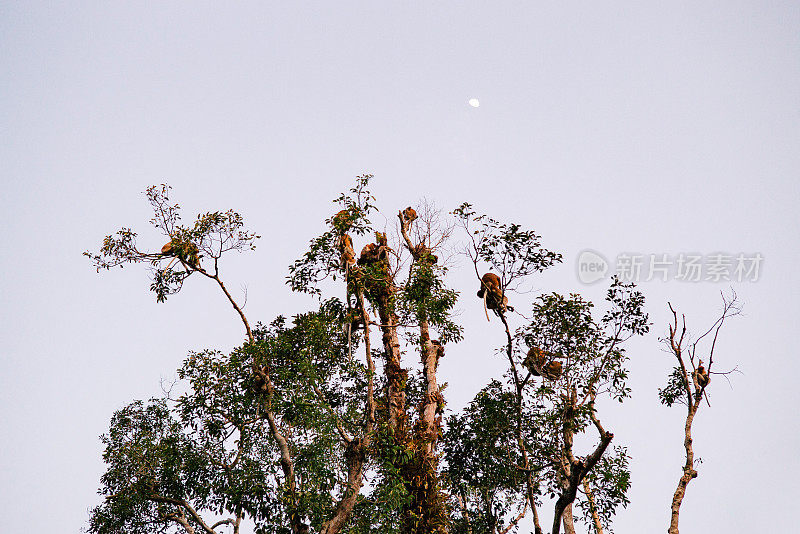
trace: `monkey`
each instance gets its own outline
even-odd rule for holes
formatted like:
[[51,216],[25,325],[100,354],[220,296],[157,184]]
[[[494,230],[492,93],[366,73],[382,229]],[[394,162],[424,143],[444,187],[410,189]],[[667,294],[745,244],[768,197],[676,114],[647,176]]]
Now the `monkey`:
[[358,265],[365,265],[388,259],[388,254],[389,248],[387,244],[387,239],[386,235],[376,231],[376,239],[377,243],[369,243],[362,249],[361,254],[357,262]]
[[552,361],[547,363],[543,369],[542,376],[552,381],[555,381],[559,379],[562,373],[562,363],[557,361]]
[[342,269],[346,271],[356,265],[356,258],[351,237],[345,233],[340,236],[338,240],[338,246],[341,253],[341,263]]
[[552,354],[544,351],[537,347],[531,347],[522,365],[529,369],[533,376],[540,376],[554,381],[561,377],[563,368],[561,362],[553,361],[556,358],[560,358],[561,356]]
[[254,364],[253,373],[253,378],[252,382],[253,388],[256,393],[267,393],[269,388],[266,380],[267,376],[263,369],[259,365]]
[[308,525],[304,523],[299,523],[297,533],[300,534],[309,534],[310,530]]
[[[164,245],[161,250],[161,254],[164,256],[172,256],[184,262],[193,268],[198,269],[199,267],[199,259],[200,257],[198,248],[193,242],[186,242],[173,238],[172,240]],[[172,265],[171,261],[168,267]]]
[[701,359],[696,371],[696,376],[698,385],[702,388],[706,387],[710,381],[710,377],[708,373],[704,367]]
[[422,261],[426,261],[432,264],[436,264],[438,261],[438,257],[432,253],[432,250],[423,243],[419,243],[416,247],[414,252],[416,257]]
[[483,298],[487,320],[488,322],[489,318],[487,309],[493,310],[496,315],[499,316],[506,311],[514,312],[514,308],[508,305],[508,300],[503,291],[500,278],[494,273],[488,272],[481,278],[481,285],[477,294],[478,298]]
[[433,339],[435,340],[431,340],[431,344],[432,344],[436,347],[437,353],[437,359],[440,359],[444,357],[445,353],[444,348],[440,341],[437,339]]
[[522,365],[529,369],[532,375],[537,376],[542,376],[542,369],[546,362],[546,356],[544,352],[537,347],[531,347]]
[[369,243],[362,250],[356,265],[364,268],[358,270],[357,275],[365,290],[365,295],[371,300],[387,296],[393,283],[389,260],[390,248],[385,234],[376,231],[376,243]]
[[410,227],[411,223],[417,218],[417,213],[413,208],[409,206],[401,212],[402,222]]
[[369,243],[364,246],[357,262],[358,265],[366,265],[374,263],[385,258],[385,251],[377,244],[373,243]]

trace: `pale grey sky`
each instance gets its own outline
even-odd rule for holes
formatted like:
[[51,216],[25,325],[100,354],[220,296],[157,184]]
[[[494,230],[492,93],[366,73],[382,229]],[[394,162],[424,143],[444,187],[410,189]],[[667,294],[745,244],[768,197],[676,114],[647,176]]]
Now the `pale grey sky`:
[[[257,251],[231,260],[223,267],[233,289],[247,288],[249,317],[263,321],[308,308],[310,300],[289,293],[283,282],[288,265],[320,231],[333,199],[358,173],[375,173],[374,190],[387,217],[424,196],[448,210],[467,199],[489,214],[536,229],[566,261],[532,283],[537,291],[579,292],[600,301],[605,286],[582,286],[574,273],[577,254],[588,247],[614,259],[618,253],[760,253],[765,257],[759,282],[732,284],[745,304],[745,316],[729,322],[717,351],[719,366],[738,365],[744,374],[713,383],[712,409],[704,408],[695,425],[695,452],[705,460],[688,491],[681,518],[683,533],[763,531],[765,517],[787,522],[798,497],[800,430],[796,381],[800,251],[796,209],[800,197],[800,5],[796,2],[436,2],[219,3],[193,2],[4,3],[0,8],[0,175],[2,179],[0,362],[0,527],[5,532],[77,531],[85,524],[103,469],[99,439],[113,411],[136,399],[156,395],[189,349],[229,348],[243,340],[239,325],[221,295],[193,278],[178,297],[157,306],[142,268],[96,274],[80,254],[121,225],[139,229],[143,243],[162,244],[146,223],[150,216],[142,192],[148,184],[169,182],[188,219],[199,211],[234,208],[264,237]],[[632,504],[617,515],[617,533],[663,532],[682,463],[682,411],[659,406],[656,394],[672,364],[657,342],[666,327],[668,299],[686,313],[695,332],[714,319],[725,283],[643,282],[653,333],[630,346],[633,399],[620,408],[610,407],[603,420],[633,457]],[[450,408],[461,408],[502,364],[491,352],[503,339],[498,326],[485,323],[470,271],[454,273],[468,336],[441,363]]]

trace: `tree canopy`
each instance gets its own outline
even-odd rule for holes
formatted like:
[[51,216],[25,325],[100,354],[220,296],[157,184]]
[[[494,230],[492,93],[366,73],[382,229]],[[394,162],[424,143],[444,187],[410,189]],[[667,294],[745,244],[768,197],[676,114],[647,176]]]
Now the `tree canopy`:
[[[207,212],[184,226],[179,205],[171,201],[169,186],[152,186],[145,192],[155,214],[150,222],[167,241],[159,250],[139,246],[135,231],[126,227],[106,237],[98,253],[85,252],[98,270],[144,262],[152,269],[151,289],[160,303],[179,292],[189,275],[209,279],[224,293],[244,327],[245,341],[238,347],[191,352],[178,371],[184,393],[133,402],[113,415],[108,432],[102,436],[106,466],[99,491],[104,500],[92,510],[87,531],[94,534],[170,532],[238,534],[245,522],[262,534],[337,533],[507,533],[532,523],[535,532],[574,532],[576,520],[593,532],[610,531],[618,509],[627,505],[631,478],[627,450],[603,424],[597,403],[603,398],[622,403],[629,399],[626,340],[648,333],[650,325],[642,293],[633,285],[613,278],[600,312],[579,294],[542,293],[525,308],[516,290],[526,281],[561,261],[561,255],[542,246],[541,236],[521,225],[495,220],[465,203],[446,214],[425,203],[399,210],[393,234],[371,223],[379,205],[368,188],[372,177],[366,174],[336,200],[324,233],[311,239],[307,251],[289,267],[288,288],[316,296],[318,307],[293,317],[279,316],[266,323],[252,323],[225,286],[220,267],[227,252],[253,250],[259,237],[234,210]],[[436,373],[449,344],[462,342],[464,333],[455,311],[461,295],[447,284],[451,269],[465,267],[474,273],[492,327],[504,332],[506,341],[498,350],[508,365],[502,377],[492,377],[462,411],[446,410],[446,389]],[[661,393],[667,403],[681,397],[686,370]],[[357,256],[354,238],[364,245]]]

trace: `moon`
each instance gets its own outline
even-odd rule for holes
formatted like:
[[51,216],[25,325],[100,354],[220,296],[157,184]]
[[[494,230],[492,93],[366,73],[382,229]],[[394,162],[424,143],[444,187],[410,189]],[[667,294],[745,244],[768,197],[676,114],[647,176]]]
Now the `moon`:
[[471,107],[478,108],[480,105],[480,103],[478,99],[476,98],[471,98],[468,102]]

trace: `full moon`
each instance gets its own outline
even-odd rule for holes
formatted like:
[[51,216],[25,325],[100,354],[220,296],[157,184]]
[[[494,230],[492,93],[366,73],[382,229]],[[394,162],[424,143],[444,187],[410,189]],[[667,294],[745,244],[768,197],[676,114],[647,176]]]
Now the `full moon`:
[[473,98],[468,101],[469,105],[475,108],[478,108],[480,105],[480,103],[478,99],[477,98]]

